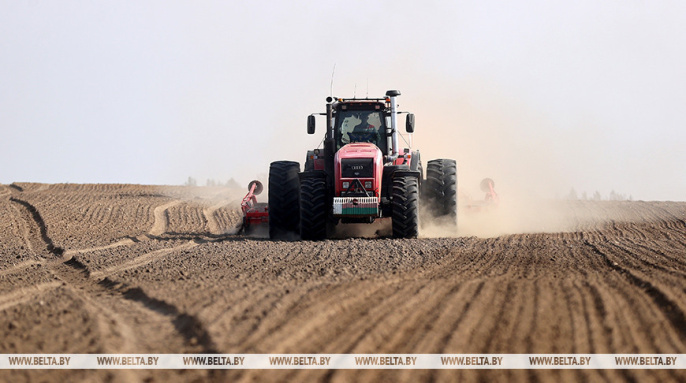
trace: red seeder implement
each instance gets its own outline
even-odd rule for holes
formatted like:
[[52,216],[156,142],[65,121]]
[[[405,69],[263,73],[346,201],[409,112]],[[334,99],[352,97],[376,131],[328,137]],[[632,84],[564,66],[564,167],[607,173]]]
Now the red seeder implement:
[[497,194],[494,189],[494,182],[491,178],[486,178],[481,181],[480,187],[482,191],[486,193],[485,200],[486,201],[493,205],[497,205],[499,202],[499,198]]
[[243,199],[241,203],[241,208],[244,213],[242,231],[249,232],[251,228],[255,228],[259,225],[268,223],[269,216],[268,211],[268,203],[258,203],[256,196],[260,194],[263,190],[263,186],[261,182],[254,180],[248,186],[249,192]]
[[493,207],[497,207],[499,203],[499,197],[494,188],[494,182],[491,178],[486,178],[481,181],[480,186],[481,189],[485,194],[486,192],[484,200],[480,201],[475,201],[471,200],[463,207],[469,212],[477,212],[487,210]]

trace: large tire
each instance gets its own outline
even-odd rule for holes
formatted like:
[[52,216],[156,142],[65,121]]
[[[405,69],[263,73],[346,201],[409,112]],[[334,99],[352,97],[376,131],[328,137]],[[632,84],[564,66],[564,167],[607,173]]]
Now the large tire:
[[319,240],[326,239],[327,235],[327,213],[326,178],[322,177],[309,177],[302,180],[300,192],[300,235],[302,240]]
[[409,176],[401,176],[393,178],[392,185],[392,229],[394,238],[416,238],[418,235],[418,182],[417,178]]
[[448,218],[446,223],[457,224],[457,169],[455,160],[447,159],[436,159],[428,162],[427,166],[426,179],[423,186],[423,196],[425,197],[427,205],[434,217],[444,217]]
[[300,171],[300,166],[298,162],[288,161],[277,161],[271,163],[269,173],[268,211],[269,215],[269,235],[271,239],[292,239],[296,237],[299,231],[300,205],[300,185],[298,175]]

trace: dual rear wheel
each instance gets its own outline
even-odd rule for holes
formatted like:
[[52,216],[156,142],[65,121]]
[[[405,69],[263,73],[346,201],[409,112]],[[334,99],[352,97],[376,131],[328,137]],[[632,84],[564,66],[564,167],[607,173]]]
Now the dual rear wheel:
[[269,181],[269,203],[268,207],[269,217],[269,235],[270,239],[291,240],[299,238],[306,240],[321,240],[327,238],[327,204],[326,177],[309,176],[300,181],[298,174],[300,170],[299,163],[290,161],[277,161],[270,164]]
[[269,237],[272,239],[296,239],[300,225],[300,185],[298,174],[300,171],[300,163],[292,161],[277,161],[270,164],[269,177],[268,205],[269,223]]
[[432,216],[438,218],[445,218],[442,223],[456,227],[457,223],[457,170],[456,161],[451,159],[438,159],[427,162],[427,170],[426,179],[423,185],[423,197]]

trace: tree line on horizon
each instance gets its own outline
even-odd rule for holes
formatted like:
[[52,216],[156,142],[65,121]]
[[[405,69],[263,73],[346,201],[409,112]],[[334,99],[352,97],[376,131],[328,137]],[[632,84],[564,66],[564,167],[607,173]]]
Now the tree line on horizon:
[[596,190],[590,197],[586,191],[582,192],[580,196],[579,196],[574,188],[572,188],[568,194],[565,199],[570,200],[588,200],[599,201],[603,200],[616,201],[632,201],[633,199],[632,195],[628,195],[618,193],[613,190],[610,192],[608,198],[603,198],[600,192]]
[[[233,178],[231,178],[225,182],[218,181],[214,179],[207,179],[204,186],[209,187],[219,187],[238,188],[242,188],[240,184]],[[182,184],[185,186],[199,186],[196,178],[189,176],[187,180]]]

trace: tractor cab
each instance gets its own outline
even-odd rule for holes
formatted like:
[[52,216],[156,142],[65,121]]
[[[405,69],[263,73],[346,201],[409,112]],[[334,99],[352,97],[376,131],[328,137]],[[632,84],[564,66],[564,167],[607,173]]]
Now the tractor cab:
[[387,118],[383,110],[383,104],[379,103],[361,102],[356,103],[347,103],[339,105],[337,112],[334,116],[335,121],[334,126],[334,137],[336,144],[335,150],[338,151],[344,146],[351,143],[371,143],[378,147],[383,154],[387,153],[388,145],[388,130]]

